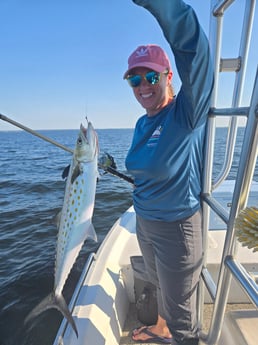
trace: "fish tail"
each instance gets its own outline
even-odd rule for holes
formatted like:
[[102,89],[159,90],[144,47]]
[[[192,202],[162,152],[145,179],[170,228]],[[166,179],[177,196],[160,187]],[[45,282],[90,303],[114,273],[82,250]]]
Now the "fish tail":
[[78,331],[73,318],[64,298],[62,294],[58,295],[53,292],[41,301],[29,314],[26,318],[24,322],[26,324],[39,315],[45,311],[49,309],[53,309],[54,308],[59,310],[68,321],[71,325],[78,339]]

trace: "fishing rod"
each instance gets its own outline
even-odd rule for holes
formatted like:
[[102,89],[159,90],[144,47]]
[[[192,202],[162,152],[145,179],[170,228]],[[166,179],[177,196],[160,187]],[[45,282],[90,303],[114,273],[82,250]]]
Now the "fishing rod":
[[[100,168],[104,170],[104,171],[122,179],[132,184],[134,184],[134,182],[132,178],[116,170],[116,165],[112,156],[107,153],[103,153],[105,154],[100,158],[100,160],[98,164]],[[72,154],[73,154],[73,150],[63,145],[48,137],[43,135],[32,129],[21,124],[21,123],[17,122],[2,114],[0,114],[0,119],[9,123],[28,132],[33,135],[58,147]]]
[[32,134],[33,135],[38,137],[68,152],[73,153],[73,150],[64,146],[61,144],[39,133],[17,122],[11,119],[4,115],[0,114],[0,119],[4,121],[8,122],[15,126],[20,128]]

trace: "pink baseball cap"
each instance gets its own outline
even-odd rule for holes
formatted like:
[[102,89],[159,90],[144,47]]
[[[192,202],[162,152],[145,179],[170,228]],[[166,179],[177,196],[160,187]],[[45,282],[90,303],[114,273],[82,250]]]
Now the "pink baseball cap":
[[147,45],[141,45],[129,56],[128,61],[128,68],[123,77],[125,79],[129,73],[133,68],[140,67],[144,67],[149,68],[157,72],[162,72],[166,70],[166,69],[171,70],[170,62],[168,57],[164,50],[160,46],[152,44]]

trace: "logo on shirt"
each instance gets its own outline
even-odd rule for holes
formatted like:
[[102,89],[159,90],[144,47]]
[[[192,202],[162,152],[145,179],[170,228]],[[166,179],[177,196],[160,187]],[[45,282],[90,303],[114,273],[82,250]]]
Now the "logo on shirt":
[[162,126],[158,126],[154,131],[151,136],[147,143],[147,146],[150,147],[156,146],[159,139],[160,135],[162,131]]

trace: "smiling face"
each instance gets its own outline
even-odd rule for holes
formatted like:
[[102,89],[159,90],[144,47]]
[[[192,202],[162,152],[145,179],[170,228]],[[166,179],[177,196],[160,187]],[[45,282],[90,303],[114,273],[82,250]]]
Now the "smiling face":
[[[160,110],[168,104],[171,100],[171,96],[169,92],[169,87],[171,83],[172,76],[172,72],[165,73],[167,74],[162,73],[159,83],[153,85],[143,78],[139,86],[133,88],[134,95],[143,108],[145,108],[148,116],[153,116],[160,112]],[[137,74],[144,75],[151,70],[147,68],[143,67],[137,67],[132,70],[130,74]]]

